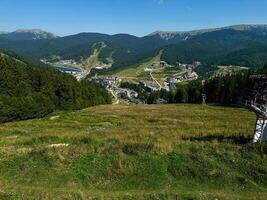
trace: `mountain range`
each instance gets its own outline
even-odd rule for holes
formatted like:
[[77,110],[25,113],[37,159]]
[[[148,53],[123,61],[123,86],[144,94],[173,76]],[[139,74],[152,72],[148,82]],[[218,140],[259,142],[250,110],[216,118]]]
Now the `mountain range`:
[[267,29],[267,25],[232,25],[234,26],[229,26],[218,28],[204,29],[189,31],[157,31],[153,33],[149,34],[149,36],[152,36],[157,35],[166,40],[170,40],[181,37],[184,40],[190,39],[191,37],[205,33],[223,30],[227,30],[246,31],[257,31],[262,30],[266,31]]
[[18,30],[14,32],[0,34],[0,49],[12,52],[31,59],[39,60],[43,58],[59,57],[62,59],[73,59],[79,62],[81,58],[85,58],[93,54],[94,50],[99,47],[98,43],[103,42],[106,46],[101,49],[98,58],[104,63],[108,63],[108,58],[113,60],[113,66],[108,71],[123,69],[131,66],[158,53],[161,49],[163,51],[161,58],[174,66],[177,62],[190,63],[197,60],[202,62],[204,66],[220,64],[225,65],[240,65],[250,67],[262,67],[267,61],[267,25],[236,25],[226,27],[200,30],[171,32],[165,31],[157,31],[141,38],[127,34],[120,34],[112,35],[97,33],[81,33],[63,37],[59,37],[51,33],[37,29],[29,30]]
[[19,29],[13,32],[0,32],[0,38],[2,38],[10,40],[32,40],[49,39],[53,39],[59,37],[52,33],[44,31],[40,29]]

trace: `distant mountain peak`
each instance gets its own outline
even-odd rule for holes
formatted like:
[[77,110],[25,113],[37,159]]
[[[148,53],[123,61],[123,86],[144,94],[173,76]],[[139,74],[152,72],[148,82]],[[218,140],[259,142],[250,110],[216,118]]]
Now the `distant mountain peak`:
[[6,34],[10,32],[4,31],[0,31],[0,34]]
[[52,39],[57,38],[59,37],[54,34],[40,29],[19,29],[13,32],[5,33],[4,33],[1,35],[5,38],[11,40],[31,40],[48,39]]
[[13,32],[22,33],[49,33],[49,32],[39,29],[18,29],[15,31]]
[[238,30],[247,30],[260,29],[267,30],[267,24],[241,24],[239,25],[234,25],[226,27],[224,27],[224,29],[228,29],[229,27],[229,29]]
[[193,36],[205,33],[210,32],[221,30],[227,30],[227,29],[240,31],[257,30],[267,30],[267,24],[241,24],[239,25],[235,25],[217,28],[205,29],[194,30],[188,31],[157,31],[150,34],[147,36],[153,36],[157,35],[161,37],[161,38],[165,40],[169,40],[174,38],[178,36],[178,37],[182,37],[185,40],[192,36]]
[[147,36],[153,36],[157,35],[161,37],[161,38],[165,40],[169,40],[173,38],[177,35],[182,33],[183,32],[175,31],[156,31],[152,33]]

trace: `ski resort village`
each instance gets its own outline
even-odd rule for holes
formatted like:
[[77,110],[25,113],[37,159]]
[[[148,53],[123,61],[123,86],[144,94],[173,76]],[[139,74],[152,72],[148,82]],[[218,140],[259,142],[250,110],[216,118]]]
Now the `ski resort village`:
[[[177,62],[176,66],[170,65],[164,61],[159,60],[151,63],[145,66],[141,74],[134,77],[128,77],[117,75],[99,75],[96,73],[93,77],[90,73],[93,69],[101,70],[106,69],[111,67],[113,65],[106,64],[102,64],[92,65],[88,68],[84,67],[82,62],[78,62],[74,60],[59,60],[55,62],[51,62],[41,58],[41,62],[53,66],[58,70],[62,72],[71,74],[79,80],[87,79],[98,83],[107,89],[113,95],[115,102],[121,101],[125,103],[129,103],[140,104],[145,103],[140,96],[141,95],[137,92],[148,93],[159,91],[170,91],[175,89],[177,84],[184,81],[188,81],[197,80],[199,76],[194,70],[201,65],[202,62],[196,61],[191,64],[184,64]],[[158,100],[157,103],[164,103],[164,100]],[[169,71],[171,71],[171,73],[165,73]],[[138,88],[138,92],[137,90],[132,88]],[[172,73],[174,70],[177,73]],[[126,83],[130,83],[131,87],[130,85]]]

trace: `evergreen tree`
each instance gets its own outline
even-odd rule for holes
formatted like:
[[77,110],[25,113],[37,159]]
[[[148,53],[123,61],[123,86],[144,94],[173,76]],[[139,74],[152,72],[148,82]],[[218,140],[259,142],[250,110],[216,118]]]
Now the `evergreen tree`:
[[78,82],[73,76],[55,71],[53,69],[36,67],[27,62],[24,62],[4,54],[0,54],[0,122],[41,117],[56,110],[71,110],[78,109],[99,104],[104,104],[111,103],[111,95],[103,88],[97,84],[85,81]]

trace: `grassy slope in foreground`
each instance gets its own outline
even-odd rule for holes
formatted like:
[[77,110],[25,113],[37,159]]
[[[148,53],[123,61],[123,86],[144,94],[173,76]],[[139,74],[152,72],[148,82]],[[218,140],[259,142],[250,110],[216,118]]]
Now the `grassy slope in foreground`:
[[0,197],[8,199],[12,197],[15,199],[25,197],[48,199],[87,199],[92,196],[98,199],[218,199],[266,199],[267,192],[267,173],[266,144],[258,145],[246,143],[246,138],[250,137],[253,130],[255,117],[253,113],[240,108],[229,108],[195,105],[181,105],[152,105],[124,106],[120,105],[98,106],[75,112],[64,112],[44,118],[25,121],[8,123],[0,125]]

